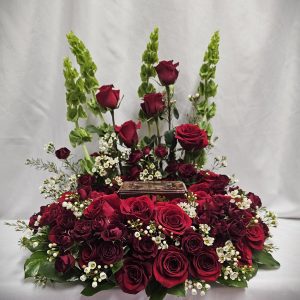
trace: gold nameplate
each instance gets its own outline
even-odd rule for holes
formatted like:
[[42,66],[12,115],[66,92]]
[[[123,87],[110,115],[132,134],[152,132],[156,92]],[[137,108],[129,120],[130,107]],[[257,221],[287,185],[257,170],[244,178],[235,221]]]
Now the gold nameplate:
[[155,195],[164,196],[168,198],[184,197],[184,196],[187,191],[186,187],[184,183],[180,181],[145,181],[147,182],[139,181],[125,181],[122,185],[118,192],[118,193],[121,198],[125,198],[134,196],[147,195]]

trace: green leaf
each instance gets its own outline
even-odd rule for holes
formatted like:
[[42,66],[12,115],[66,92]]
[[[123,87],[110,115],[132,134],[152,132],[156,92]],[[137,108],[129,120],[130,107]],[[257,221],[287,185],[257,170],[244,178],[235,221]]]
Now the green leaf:
[[280,263],[274,259],[272,255],[264,250],[262,251],[254,251],[253,254],[253,260],[262,268],[272,269],[276,269],[280,267]]
[[76,147],[76,145],[80,145],[86,142],[90,142],[92,140],[92,136],[91,135],[86,129],[81,127],[78,127],[76,128],[70,132],[69,136],[70,142],[73,147]]
[[164,135],[165,139],[166,146],[169,148],[174,148],[176,146],[177,140],[175,138],[174,130],[168,130],[170,131],[166,131]]
[[111,269],[113,274],[114,274],[120,270],[123,266],[123,260],[119,260],[121,261],[116,262]]
[[150,296],[149,300],[162,300],[166,296],[168,289],[164,287],[153,278],[151,278],[145,290],[146,293],[149,298]]
[[258,269],[258,264],[254,262],[252,264],[252,270],[253,268],[252,272],[246,273],[246,275],[245,275],[247,279],[248,280],[249,280],[255,276],[256,276]]
[[23,245],[32,252],[34,252],[48,249],[48,244],[49,242],[47,236],[43,235],[35,235],[30,238],[24,237],[22,239],[22,245]]
[[48,262],[47,259],[47,253],[43,251],[36,251],[26,260],[24,266],[25,278],[32,277],[36,277],[34,276],[38,275],[41,265]]
[[174,116],[177,120],[179,117],[179,113],[177,108],[175,107],[174,106],[173,111]]
[[242,281],[227,279],[226,281],[225,279],[220,277],[221,278],[218,278],[217,282],[223,285],[231,287],[240,288],[245,288],[249,285],[247,285],[247,281],[245,280],[240,280]]
[[167,293],[170,294],[181,297],[185,297],[186,295],[185,289],[185,285],[186,284],[182,283],[180,284],[168,289]]
[[115,283],[109,281],[105,281],[97,284],[99,285],[95,288],[92,287],[90,282],[88,286],[86,286],[81,292],[81,294],[85,296],[92,296],[97,293],[104,290],[108,290],[112,289],[115,285]]

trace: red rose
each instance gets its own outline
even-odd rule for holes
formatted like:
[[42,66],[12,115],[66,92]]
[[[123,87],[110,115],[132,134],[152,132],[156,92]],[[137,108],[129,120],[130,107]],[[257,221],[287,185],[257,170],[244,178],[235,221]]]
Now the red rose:
[[55,151],[55,154],[58,159],[66,159],[68,158],[70,154],[70,150],[68,148],[64,147],[62,148],[61,148]]
[[129,175],[128,173],[128,180],[136,180],[139,176],[141,172],[141,167],[136,165],[132,166],[128,171]]
[[164,233],[169,235],[173,233],[177,235],[182,235],[192,224],[192,222],[190,218],[178,205],[164,202],[165,203],[159,204],[157,205],[156,210],[155,218],[156,222],[164,228]]
[[137,163],[143,156],[144,155],[142,151],[140,150],[135,150],[131,152],[129,156],[128,163],[133,164]]
[[62,227],[56,225],[50,229],[48,236],[48,238],[51,243],[55,243],[60,246],[64,248],[68,248],[69,247],[73,244],[73,240],[69,233],[69,230],[67,230]]
[[60,203],[58,203],[54,202],[48,206],[46,206],[44,211],[41,217],[40,221],[40,225],[44,226],[45,225],[52,225],[56,224],[57,218],[62,214],[64,209],[62,207]]
[[145,222],[149,221],[153,214],[154,208],[154,204],[152,200],[147,196],[140,196],[138,197],[132,197],[121,201],[120,208],[121,213],[125,215],[130,219],[133,218],[137,219],[138,218]]
[[60,272],[64,273],[68,271],[75,266],[75,261],[74,257],[70,254],[66,254],[68,255],[64,255],[57,257],[57,258],[55,262],[55,269],[59,272]]
[[72,211],[68,210],[64,210],[57,218],[56,223],[63,228],[68,229],[72,229],[74,226],[76,219]]
[[78,241],[87,240],[92,237],[92,221],[88,220],[77,220],[75,224],[74,228],[72,231],[72,237],[76,240]]
[[150,154],[151,150],[152,149],[148,146],[145,146],[143,149],[143,154],[146,156]]
[[182,242],[182,247],[185,253],[194,255],[200,252],[202,249],[204,245],[202,236],[201,235],[201,234],[194,232],[192,229],[183,237]]
[[240,252],[241,259],[238,261],[240,262],[244,265],[252,265],[252,252],[248,245],[242,240],[239,240],[235,245],[236,249]]
[[188,190],[191,192],[192,192],[196,194],[200,192],[204,192],[208,194],[211,192],[210,189],[210,187],[208,183],[204,182],[202,183],[197,183],[190,186]]
[[163,86],[174,84],[178,76],[179,71],[175,68],[180,64],[178,63],[173,64],[173,60],[169,61],[160,61],[158,65],[155,67],[158,77],[160,81]]
[[183,124],[181,125],[176,127],[175,134],[175,138],[177,139],[184,150],[192,151],[199,150],[205,148],[208,144],[208,140],[207,135],[205,130],[200,129],[198,125],[190,124]]
[[123,248],[121,242],[117,241],[114,242],[110,241],[102,241],[97,247],[96,252],[97,250],[96,259],[97,263],[103,265],[108,265],[113,264],[118,261],[122,259],[124,254]]
[[229,223],[228,228],[229,234],[232,240],[236,240],[237,241],[242,238],[246,235],[246,227],[242,220],[238,219],[234,219]]
[[250,199],[252,203],[251,204],[251,208],[256,209],[256,207],[261,207],[262,205],[262,203],[260,197],[251,192],[250,191],[247,195],[247,199],[248,198]]
[[96,255],[97,255],[96,251],[97,249],[95,244],[91,244],[89,245],[87,247],[87,245],[81,250],[78,262],[81,268],[83,268],[83,266],[87,266],[88,264],[88,262],[96,260]]
[[155,148],[154,152],[156,156],[160,158],[164,158],[168,153],[168,152],[167,148],[163,145],[159,145]]
[[110,223],[105,230],[101,233],[101,238],[102,236],[103,240],[108,241],[120,240],[124,235],[124,229],[122,225],[120,224],[118,224]]
[[261,224],[257,224],[257,225],[247,227],[246,235],[245,237],[246,241],[250,248],[254,249],[255,250],[263,250],[264,243],[265,239],[265,235],[263,227]]
[[152,267],[150,263],[143,262],[132,258],[127,258],[124,262],[123,267],[115,274],[115,278],[122,290],[126,293],[132,294],[136,294],[142,290],[144,290],[146,287],[152,274]]
[[218,260],[218,257],[214,248],[207,248],[204,250],[200,251],[197,255],[193,257],[191,262],[190,265],[190,272],[193,277],[199,279],[207,281],[216,281],[216,279],[220,276],[221,272],[221,265]]
[[165,107],[163,100],[163,97],[161,93],[149,93],[151,94],[146,94],[143,99],[144,101],[141,105],[141,107],[143,111],[148,118],[157,116],[158,115],[163,112],[163,111]]
[[145,236],[140,239],[134,238],[133,237],[132,248],[132,256],[133,256],[138,259],[143,260],[147,260],[155,258],[157,254],[158,250],[158,248],[156,244],[151,238],[152,237]]
[[101,86],[97,95],[96,94],[97,101],[102,107],[107,108],[114,109],[116,108],[118,104],[120,91],[118,90],[113,89],[114,86],[112,85],[103,85],[105,86]]
[[224,193],[224,190],[227,185],[228,185],[230,180],[228,176],[220,174],[217,174],[213,172],[209,171],[201,171],[199,172],[202,177],[201,180],[201,182],[209,184],[209,187],[212,192],[217,194],[219,193],[220,194]]
[[93,200],[91,204],[83,211],[83,215],[87,218],[90,219],[94,219],[98,216],[110,217],[114,212],[114,210],[108,202],[103,199],[105,197],[100,197],[100,198]]
[[170,288],[175,286],[185,281],[188,277],[188,266],[189,264],[187,259],[183,252],[179,249],[171,245],[168,249],[162,250],[160,252],[156,257],[153,267],[153,273],[156,280],[166,288]]
[[124,123],[120,126],[115,126],[115,128],[114,128],[116,132],[125,145],[129,148],[134,147],[138,142],[137,128],[138,129],[140,129],[141,125],[141,123],[140,122],[136,124],[131,120]]
[[191,179],[191,177],[195,176],[197,172],[197,171],[193,165],[191,164],[180,164],[178,168],[178,173],[180,177],[188,179]]

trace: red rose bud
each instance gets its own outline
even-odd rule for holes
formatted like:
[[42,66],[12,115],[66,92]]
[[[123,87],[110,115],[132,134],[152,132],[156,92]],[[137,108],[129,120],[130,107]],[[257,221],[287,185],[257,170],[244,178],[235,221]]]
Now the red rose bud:
[[72,268],[73,268],[75,264],[75,260],[74,258],[71,254],[67,254],[67,255],[60,256],[56,259],[55,264],[55,269],[59,272],[65,273],[66,272]]
[[166,147],[162,145],[158,145],[155,149],[154,152],[156,156],[160,158],[164,158],[168,153],[168,151]]
[[134,147],[138,142],[137,128],[138,129],[140,129],[141,125],[141,124],[139,121],[137,124],[131,120],[124,123],[120,126],[115,126],[115,131],[118,135],[124,144],[129,148]]
[[140,150],[136,150],[132,152],[131,152],[129,156],[128,162],[131,164],[136,164],[143,156],[144,155],[142,151]]
[[141,107],[147,117],[153,117],[158,115],[163,112],[165,107],[162,94],[160,93],[151,93],[145,95],[143,100],[145,101],[142,104],[141,102]]
[[101,86],[97,95],[96,96],[97,101],[102,107],[107,108],[114,109],[117,107],[119,99],[120,90],[116,90],[112,88],[115,86],[111,85],[103,85],[105,86]]
[[207,136],[206,131],[199,128],[199,126],[192,124],[183,124],[181,125],[176,127],[175,136],[176,140],[177,139],[184,150],[191,151],[199,150],[205,148],[208,144],[208,140]]
[[174,84],[178,76],[179,71],[175,68],[180,64],[178,63],[173,64],[173,60],[169,61],[161,61],[155,68],[160,81],[163,86]]
[[70,150],[68,148],[64,147],[62,148],[61,148],[55,151],[55,154],[58,159],[66,159],[68,158],[70,154]]
[[145,154],[145,156],[150,154],[151,150],[152,149],[148,146],[146,146],[142,149],[144,156]]

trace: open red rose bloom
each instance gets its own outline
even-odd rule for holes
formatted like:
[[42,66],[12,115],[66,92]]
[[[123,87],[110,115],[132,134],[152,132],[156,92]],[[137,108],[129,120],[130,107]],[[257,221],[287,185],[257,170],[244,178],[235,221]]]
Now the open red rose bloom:
[[[138,92],[141,100],[139,122],[130,120],[119,126],[115,124],[114,112],[120,104],[119,92],[110,83],[99,88],[94,72],[96,68],[82,42],[72,32],[67,36],[74,53],[79,53],[85,69],[90,67],[90,72],[74,73],[70,61],[65,61],[65,72],[67,92],[68,120],[74,122],[75,127],[70,134],[70,141],[73,146],[83,146],[84,157],[76,161],[66,147],[56,150],[53,144],[48,145],[47,152],[57,157],[66,171],[59,171],[54,162],[48,165],[55,174],[43,182],[41,194],[53,202],[42,206],[39,211],[31,216],[29,223],[31,235],[22,239],[22,244],[33,253],[25,263],[25,277],[34,277],[44,283],[48,280],[55,281],[78,281],[85,285],[82,294],[88,296],[118,285],[125,293],[134,294],[144,290],[151,299],[161,299],[167,294],[183,296],[187,293],[205,295],[212,282],[235,287],[246,287],[248,282],[256,273],[259,266],[275,268],[280,264],[271,256],[272,244],[268,243],[271,227],[276,225],[276,216],[262,206],[260,198],[252,192],[246,192],[235,184],[234,178],[219,174],[215,170],[226,166],[225,157],[215,157],[210,169],[205,165],[207,152],[213,148],[213,131],[210,120],[215,115],[215,103],[209,101],[216,95],[215,66],[218,60],[219,33],[213,35],[201,68],[199,89],[195,95],[190,97],[193,114],[188,123],[174,125],[179,113],[173,100],[175,83],[179,73],[177,64],[171,60],[157,63],[158,30],[154,29],[143,57],[141,72],[142,83]],[[103,122],[99,127],[92,125],[80,127],[79,119],[87,117],[89,107],[97,116],[109,112],[112,118],[111,124]],[[84,144],[92,140],[92,133],[99,139],[99,146],[91,155]],[[125,181],[131,181],[132,194],[117,193]],[[141,124],[149,127],[152,134],[144,137],[138,136]],[[162,84],[158,92],[148,80],[156,75]],[[144,194],[135,194],[135,182],[145,182]],[[164,192],[155,194],[149,189],[155,183],[160,182]],[[175,181],[187,187],[178,194],[172,189]],[[76,83],[85,82],[84,88],[76,88]],[[86,95],[94,95],[90,101]]]

